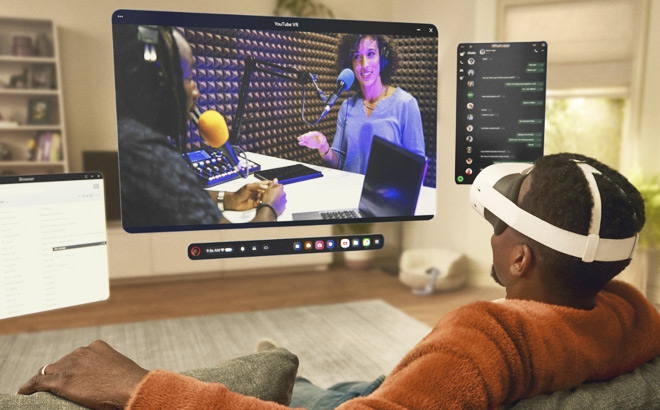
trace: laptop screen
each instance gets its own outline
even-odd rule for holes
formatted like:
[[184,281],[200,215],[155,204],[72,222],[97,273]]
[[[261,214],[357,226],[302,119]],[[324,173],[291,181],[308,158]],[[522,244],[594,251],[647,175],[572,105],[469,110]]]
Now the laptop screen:
[[93,302],[107,299],[109,295],[105,212],[103,179],[100,173],[66,174],[18,176],[0,176],[0,228],[2,232],[0,244],[0,319]]
[[394,217],[408,215],[414,215],[421,187],[426,173],[427,165],[426,158],[415,154],[397,145],[374,135],[359,207],[360,212],[366,215],[380,217]]

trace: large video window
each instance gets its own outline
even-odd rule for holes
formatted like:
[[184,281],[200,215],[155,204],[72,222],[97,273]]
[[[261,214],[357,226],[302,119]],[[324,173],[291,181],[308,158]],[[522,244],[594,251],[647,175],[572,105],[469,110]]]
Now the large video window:
[[[156,12],[120,10],[112,14],[117,98],[122,219],[125,230],[135,232],[428,219],[435,214],[437,91],[437,31],[433,25]],[[272,201],[274,194],[264,192],[276,177],[287,201]]]

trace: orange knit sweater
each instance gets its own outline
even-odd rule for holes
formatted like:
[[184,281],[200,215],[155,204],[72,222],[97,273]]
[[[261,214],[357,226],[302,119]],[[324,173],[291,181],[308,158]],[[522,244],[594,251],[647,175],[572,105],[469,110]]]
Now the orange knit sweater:
[[[424,339],[408,353],[377,390],[369,396],[354,399],[339,406],[340,410],[394,410],[487,409],[544,393],[575,387],[587,381],[607,380],[630,371],[660,354],[660,314],[637,290],[622,282],[613,281],[597,297],[595,309],[587,311],[529,301],[507,300],[502,303],[478,302],[467,305],[444,316]],[[128,406],[130,410],[157,409],[225,409],[283,410],[287,407],[230,392],[222,384],[208,384],[173,373],[158,370],[149,373],[138,387]]]

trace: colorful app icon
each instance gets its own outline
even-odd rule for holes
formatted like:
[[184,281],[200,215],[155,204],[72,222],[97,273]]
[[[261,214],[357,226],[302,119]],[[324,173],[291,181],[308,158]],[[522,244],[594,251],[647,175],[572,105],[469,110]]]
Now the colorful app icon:
[[371,239],[369,238],[364,238],[362,241],[362,245],[363,247],[367,247],[371,246]]
[[350,240],[346,238],[342,238],[344,239],[341,239],[340,244],[341,248],[345,249],[350,247]]
[[356,238],[355,237],[352,241],[352,246],[355,247],[359,247],[360,245],[360,239]]
[[304,244],[304,246],[305,250],[309,250],[313,249],[313,243],[310,241],[306,241]]
[[326,243],[326,248],[331,250],[335,248],[336,247],[336,243],[335,240],[332,239],[328,239]]
[[293,247],[294,251],[298,251],[302,250],[303,244],[300,242],[294,242]]
[[323,250],[325,248],[325,244],[324,241],[320,240],[316,240],[318,241],[315,241],[315,249],[318,250]]

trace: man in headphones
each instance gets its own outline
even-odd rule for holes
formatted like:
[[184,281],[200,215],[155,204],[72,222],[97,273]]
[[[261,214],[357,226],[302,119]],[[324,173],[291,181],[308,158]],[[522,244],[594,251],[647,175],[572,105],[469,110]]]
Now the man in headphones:
[[[493,225],[493,276],[507,291],[506,298],[500,301],[471,303],[445,315],[422,341],[410,351],[387,377],[368,384],[343,384],[341,389],[317,389],[301,398],[302,389],[313,388],[299,381],[294,389],[292,405],[314,410],[388,410],[489,409],[546,393],[575,388],[586,382],[604,381],[629,372],[660,355],[660,313],[632,286],[612,279],[627,266],[645,218],[643,201],[639,193],[622,175],[597,161],[580,155],[562,154],[540,158],[533,167],[522,164],[497,164],[482,170],[471,188],[471,205]],[[130,409],[212,408],[282,410],[288,407],[233,393],[221,384],[209,384],[165,371],[148,372],[101,342],[95,342],[88,349],[65,357],[51,365],[21,388],[21,395],[48,390],[95,408],[101,408],[103,403],[117,403]]]
[[230,222],[221,214],[225,210],[243,211],[257,208],[253,222],[274,222],[286,207],[286,195],[282,185],[273,180],[243,185],[238,191],[221,193],[205,191],[183,157],[187,128],[194,102],[200,95],[193,77],[194,59],[191,47],[179,31],[170,27],[158,26],[141,26],[118,24],[113,29],[117,106],[122,218],[123,227],[137,228],[148,227],[195,226]]

